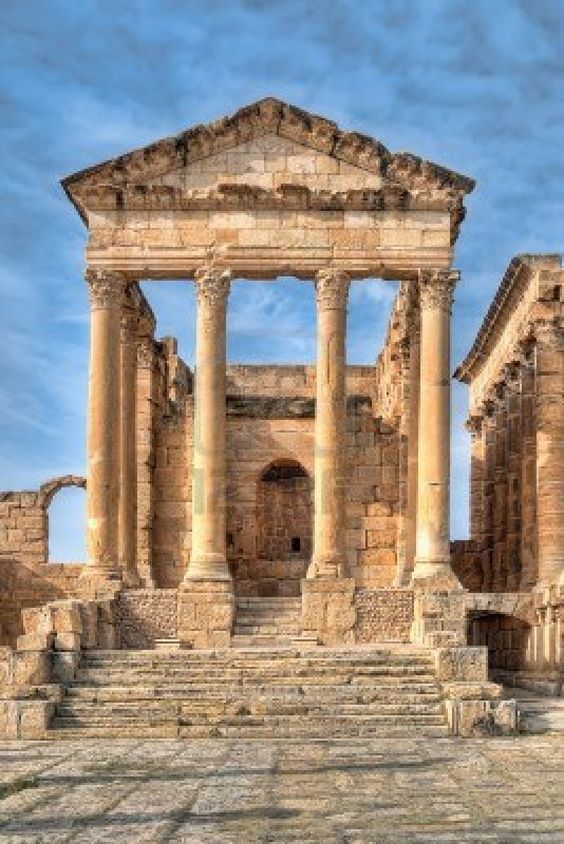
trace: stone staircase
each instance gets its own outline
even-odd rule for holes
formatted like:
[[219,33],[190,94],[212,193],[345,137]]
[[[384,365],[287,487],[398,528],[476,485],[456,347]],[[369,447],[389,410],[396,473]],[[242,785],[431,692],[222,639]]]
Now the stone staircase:
[[[243,647],[286,647],[296,643],[307,642],[301,632],[301,598],[271,597],[238,597],[237,602],[236,620],[232,640],[232,646],[236,648]],[[313,639],[309,643],[315,645],[317,640]]]
[[410,646],[364,646],[353,648],[257,648],[210,651],[85,651],[75,680],[67,685],[46,738],[60,738],[133,736],[138,737],[325,738],[360,736],[446,736],[447,730],[444,708],[429,652]]

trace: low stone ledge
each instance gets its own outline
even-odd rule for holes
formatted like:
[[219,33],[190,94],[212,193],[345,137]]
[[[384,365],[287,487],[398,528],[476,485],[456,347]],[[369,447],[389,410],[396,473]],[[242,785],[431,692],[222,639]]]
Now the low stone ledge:
[[351,644],[355,641],[354,629],[356,621],[356,610],[354,604],[355,581],[350,578],[329,579],[315,578],[302,580],[302,630],[304,635],[314,637],[322,644],[328,645]]
[[455,681],[462,682],[488,682],[488,653],[486,647],[476,646],[455,647],[437,648],[434,652],[435,667],[437,679],[441,682]]
[[36,740],[45,738],[45,733],[48,728],[55,711],[55,701],[38,699],[32,700],[19,700],[0,700],[0,738],[7,740]]
[[454,735],[465,737],[505,735],[515,735],[519,729],[519,717],[517,704],[516,700],[465,699],[460,697],[445,700],[445,706],[450,732]]

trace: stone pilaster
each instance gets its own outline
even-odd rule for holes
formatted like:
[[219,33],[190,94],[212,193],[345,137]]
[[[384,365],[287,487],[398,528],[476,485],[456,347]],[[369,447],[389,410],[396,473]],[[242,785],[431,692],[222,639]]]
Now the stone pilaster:
[[495,436],[494,504],[493,569],[493,591],[501,592],[506,590],[507,576],[506,542],[507,534],[507,411],[505,393],[505,384],[500,383],[495,386],[494,414]]
[[137,571],[137,486],[136,422],[137,368],[137,333],[139,316],[131,300],[125,300],[121,316],[120,348],[120,449],[119,502],[118,525],[118,556],[120,568],[126,586],[135,586],[139,584],[139,577]]
[[536,498],[536,435],[535,378],[533,355],[533,344],[524,342],[521,350],[520,377],[521,479],[520,521],[521,525],[521,560],[522,574],[520,588],[528,592],[537,582],[537,545]]
[[489,400],[484,403],[483,430],[484,467],[482,487],[483,512],[482,523],[481,561],[482,567],[482,587],[484,591],[492,591],[493,581],[494,509],[495,465],[496,442],[495,437],[495,427],[494,406],[493,401]]
[[194,440],[193,453],[192,532],[192,549],[185,580],[231,581],[226,556],[226,310],[230,284],[230,272],[206,267],[196,272],[197,309]]
[[506,367],[507,413],[507,438],[506,442],[507,470],[507,501],[506,546],[507,572],[506,589],[513,592],[519,590],[521,581],[521,515],[520,511],[521,489],[521,444],[522,440],[519,383],[519,365],[516,361]]
[[308,577],[337,578],[347,574],[345,522],[344,518],[345,502],[344,492],[346,465],[346,353],[345,349],[346,331],[346,314],[349,280],[343,272],[333,269],[319,271],[316,278],[317,330],[316,401],[315,436],[315,493],[314,540],[312,561],[308,571]]
[[483,511],[483,483],[485,463],[485,454],[483,428],[483,416],[479,413],[474,413],[469,416],[465,426],[470,435],[471,440],[470,475],[470,536],[480,547],[482,543]]
[[421,326],[421,345],[419,419],[417,522],[416,558],[413,580],[438,579],[455,587],[459,585],[450,567],[450,521],[449,517],[450,461],[450,319],[453,291],[460,274],[453,271],[421,271],[419,279]]
[[564,579],[564,325],[560,322],[546,320],[535,324],[536,402],[537,507],[538,545],[538,583],[543,586],[555,585]]
[[127,279],[120,273],[89,267],[86,272],[91,304],[90,370],[89,379],[88,424],[87,540],[89,568],[85,575],[97,575],[102,579],[119,578],[117,541],[118,529],[119,462],[119,410],[120,309]]
[[402,398],[402,414],[400,432],[400,511],[398,521],[398,552],[396,586],[409,586],[414,566],[416,543],[417,496],[418,442],[420,361],[420,344],[419,315],[417,306],[417,314],[412,315],[408,325],[409,334],[405,337],[401,348],[402,358],[402,383],[404,391]]
[[139,317],[137,340],[137,422],[136,430],[137,488],[137,537],[136,546],[137,570],[144,587],[150,587],[154,585],[152,566],[152,529],[154,513],[154,448],[155,376],[155,344],[154,340],[155,322],[152,314],[142,311]]

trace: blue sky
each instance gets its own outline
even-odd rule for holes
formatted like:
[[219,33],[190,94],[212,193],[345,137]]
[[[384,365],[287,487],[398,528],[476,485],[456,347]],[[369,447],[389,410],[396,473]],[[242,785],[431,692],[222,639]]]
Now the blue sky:
[[[329,117],[342,126],[374,135],[393,151],[407,150],[476,178],[456,252],[455,266],[463,272],[454,307],[453,365],[465,354],[508,261],[517,252],[561,251],[564,214],[564,6],[558,0],[279,0],[5,0],[0,5],[1,202],[0,207],[0,489],[32,488],[52,475],[84,472],[88,310],[82,274],[85,229],[59,187],[60,177],[199,122],[209,121],[268,94]],[[229,352],[231,360],[313,361],[314,327],[313,297],[309,286],[289,281],[273,285],[236,285],[230,301]],[[354,288],[349,320],[349,358],[353,363],[372,362],[384,332],[394,285],[364,283]],[[152,284],[146,289],[159,317],[159,333],[176,333],[188,362],[193,354],[193,296],[189,284]],[[454,389],[453,440],[453,538],[467,535],[468,440],[462,428],[467,406],[465,387]],[[57,558],[81,556],[80,492],[53,506],[59,522],[63,512],[69,526],[52,551]],[[275,343],[256,329],[261,322],[279,327]]]

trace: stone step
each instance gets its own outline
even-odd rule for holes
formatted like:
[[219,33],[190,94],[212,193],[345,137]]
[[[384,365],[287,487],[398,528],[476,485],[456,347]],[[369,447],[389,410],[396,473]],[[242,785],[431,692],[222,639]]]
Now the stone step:
[[283,723],[272,726],[255,726],[251,727],[237,726],[200,725],[196,726],[161,725],[109,726],[80,727],[58,724],[45,731],[45,738],[49,740],[79,740],[99,738],[137,738],[144,739],[170,738],[259,739],[330,739],[358,737],[375,738],[404,738],[447,737],[449,733],[445,724],[390,725],[334,726],[329,728],[309,726],[299,732],[295,725]]
[[[157,699],[187,700],[193,697],[211,702],[248,696],[257,702],[276,699],[282,702],[300,700],[310,703],[321,703],[327,700],[327,686],[312,685],[278,686],[226,686],[216,684],[181,686],[176,685],[132,686],[125,685],[96,688],[89,686],[68,686],[66,692],[67,700],[96,702],[100,704],[113,701],[130,701],[133,695],[138,702],[151,701]],[[347,701],[354,700],[363,703],[384,702],[416,703],[420,701],[434,702],[441,699],[435,684],[429,683],[415,689],[411,686],[399,687],[392,685],[387,686],[361,687],[348,685],[332,687],[331,701]]]
[[281,694],[281,696],[245,694],[237,690],[223,695],[208,696],[183,694],[175,697],[156,698],[138,697],[134,692],[124,697],[100,699],[96,698],[65,697],[57,706],[57,712],[67,708],[76,711],[132,711],[136,713],[187,708],[220,707],[225,710],[235,707],[244,707],[253,710],[268,707],[289,707],[307,710],[320,710],[337,713],[351,708],[377,711],[395,708],[399,711],[407,710],[422,711],[430,707],[442,706],[440,695],[430,696],[404,695],[391,698],[370,697],[366,699],[352,696],[344,697],[329,695],[306,696]]
[[422,666],[433,667],[432,659],[428,659],[419,655],[401,654],[393,655],[381,654],[365,656],[361,655],[353,656],[346,654],[328,654],[325,648],[314,648],[308,647],[301,651],[296,648],[288,648],[284,650],[266,648],[259,651],[250,648],[247,653],[242,649],[235,652],[232,648],[225,654],[218,655],[212,654],[206,659],[199,658],[196,651],[176,651],[164,652],[150,651],[148,656],[142,658],[126,657],[102,658],[88,655],[82,658],[81,665],[95,668],[108,666],[123,667],[189,667],[205,669],[209,666],[226,667],[255,666],[260,664],[281,666],[296,665],[320,666],[324,665],[351,666]]
[[[160,713],[156,714],[157,724],[165,726],[176,726],[256,727],[285,725],[303,731],[315,728],[336,729],[341,726],[353,727],[378,726],[409,726],[424,725],[439,726],[443,724],[443,716],[441,712],[418,713],[314,713],[312,718],[304,718],[303,713],[280,713],[253,715],[249,713],[225,715],[207,717],[203,714],[171,714],[167,717]],[[53,723],[54,728],[79,727],[101,727],[156,726],[155,719],[137,712],[128,716],[111,713],[107,716],[86,714],[82,718],[78,715],[57,715]]]

